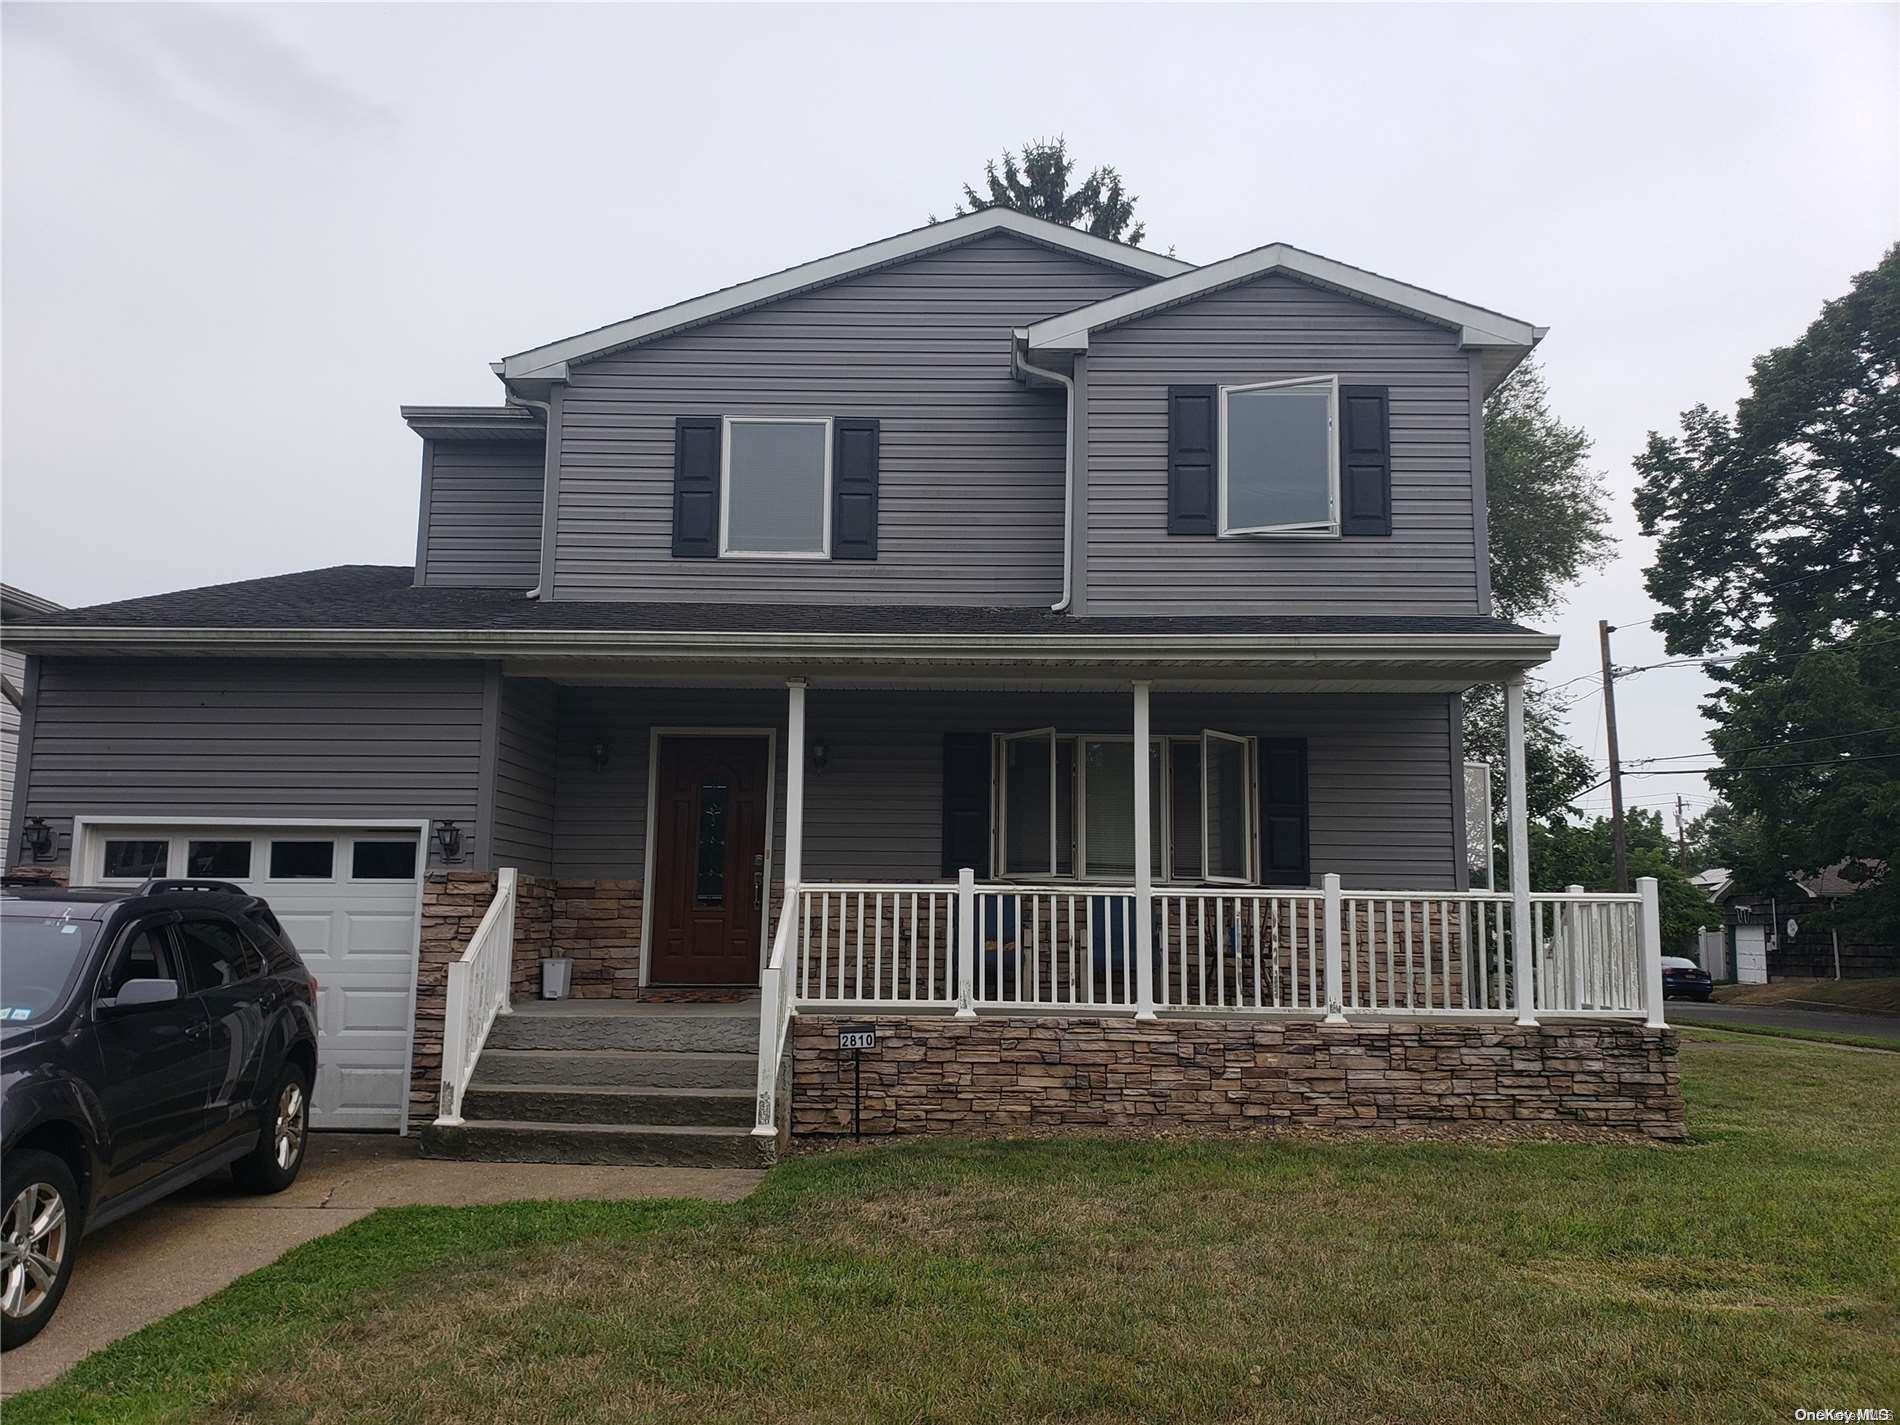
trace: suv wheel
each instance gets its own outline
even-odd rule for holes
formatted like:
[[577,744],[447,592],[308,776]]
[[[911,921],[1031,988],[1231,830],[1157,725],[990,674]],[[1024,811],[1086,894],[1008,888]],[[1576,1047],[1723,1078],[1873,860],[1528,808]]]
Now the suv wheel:
[[79,1221],[78,1187],[67,1165],[55,1155],[34,1149],[10,1153],[5,1162],[0,1214],[0,1349],[11,1349],[33,1339],[54,1315],[70,1278],[76,1253]]
[[266,1194],[282,1191],[294,1182],[302,1164],[308,1132],[308,1082],[301,1068],[287,1063],[279,1073],[274,1092],[262,1107],[260,1137],[252,1152],[233,1164],[233,1173],[239,1187],[251,1193]]

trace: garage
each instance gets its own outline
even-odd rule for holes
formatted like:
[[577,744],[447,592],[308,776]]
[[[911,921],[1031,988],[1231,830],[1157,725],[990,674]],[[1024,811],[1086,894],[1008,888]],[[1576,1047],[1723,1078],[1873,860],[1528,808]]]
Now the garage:
[[291,822],[264,824],[175,821],[123,823],[81,819],[74,830],[79,883],[134,886],[156,875],[229,881],[268,901],[318,982],[319,1071],[311,1106],[313,1127],[340,1129],[401,1129],[405,1122],[420,907],[423,829],[416,823]]

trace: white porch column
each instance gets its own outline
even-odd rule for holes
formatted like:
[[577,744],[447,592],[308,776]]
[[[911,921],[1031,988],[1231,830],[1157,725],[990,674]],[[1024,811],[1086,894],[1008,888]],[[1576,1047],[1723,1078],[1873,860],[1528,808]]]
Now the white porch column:
[[1524,678],[1521,673],[1511,676],[1504,685],[1507,740],[1507,773],[1510,879],[1512,899],[1512,933],[1517,1025],[1536,1025],[1528,839],[1528,818],[1524,732]]
[[789,896],[802,880],[802,865],[806,751],[805,712],[806,680],[802,678],[788,679],[787,793],[784,879]]
[[1135,909],[1134,946],[1137,1020],[1155,1020],[1153,969],[1151,790],[1150,713],[1150,684],[1142,680],[1133,683],[1134,852]]

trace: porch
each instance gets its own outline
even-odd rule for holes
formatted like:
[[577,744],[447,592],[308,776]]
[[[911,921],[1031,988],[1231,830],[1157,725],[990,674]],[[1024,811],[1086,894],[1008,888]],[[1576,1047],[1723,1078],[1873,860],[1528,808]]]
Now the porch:
[[[1079,1069],[1094,1118],[1188,1039],[1212,1034],[1223,1061],[1253,1065],[1232,1084],[1211,1073],[1196,1092],[1273,1113],[1378,1121],[1417,1070],[1379,1058],[1391,1048],[1443,1062],[1420,1113],[1560,1119],[1671,1137],[1673,1043],[1663,1033],[1654,885],[1623,895],[1531,890],[1526,881],[1521,675],[1506,673],[1511,886],[1494,890],[1466,884],[1456,687],[1473,681],[1467,667],[1329,680],[1130,679],[1119,690],[1045,674],[982,688],[851,675],[714,689],[505,679],[501,698],[539,707],[547,834],[531,876],[499,871],[492,902],[447,969],[438,1127],[456,1127],[492,1027],[531,986],[538,957],[604,946],[580,992],[640,1000],[739,998],[751,1028],[752,1135],[767,1145],[785,1133],[834,1131],[837,1105],[814,1059],[841,1020],[871,1022],[897,1055],[875,1074],[967,1055],[978,1076],[1022,1042],[1092,1043],[1085,1057],[1123,1059],[1103,1073]],[[1338,1101],[1316,1100],[1285,1054],[1339,1057]],[[892,1115],[898,1131],[934,1131],[965,1120],[935,1104]],[[1573,1086],[1569,1063],[1615,1062],[1616,1091]],[[1000,1123],[1036,1099],[1034,1072],[999,1093]],[[1160,1116],[1183,1109],[1169,1090],[1142,1099]],[[496,858],[506,840],[497,802]]]

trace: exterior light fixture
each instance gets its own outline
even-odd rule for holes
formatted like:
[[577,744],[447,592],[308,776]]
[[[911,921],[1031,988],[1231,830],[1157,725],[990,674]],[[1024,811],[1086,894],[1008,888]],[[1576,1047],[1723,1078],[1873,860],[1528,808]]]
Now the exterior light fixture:
[[612,755],[612,750],[611,746],[604,737],[597,737],[591,745],[590,752],[594,767],[599,771],[604,771],[610,763]]
[[439,823],[435,830],[435,839],[440,850],[442,861],[452,863],[460,861],[462,855],[463,833],[453,820],[446,820]]
[[827,768],[831,754],[831,750],[827,741],[821,737],[811,743],[809,751],[810,760],[814,770],[821,773]]
[[52,859],[55,845],[55,832],[42,817],[34,816],[27,819],[22,834],[22,851],[35,862],[44,862]]

